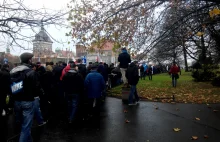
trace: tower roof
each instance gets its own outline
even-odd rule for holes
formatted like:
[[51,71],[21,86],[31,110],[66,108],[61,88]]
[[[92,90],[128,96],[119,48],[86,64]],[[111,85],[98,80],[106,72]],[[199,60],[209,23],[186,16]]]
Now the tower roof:
[[35,40],[34,38],[33,42],[41,41],[45,42],[54,43],[52,41],[45,30],[43,26],[42,25],[40,32],[39,33],[35,35]]

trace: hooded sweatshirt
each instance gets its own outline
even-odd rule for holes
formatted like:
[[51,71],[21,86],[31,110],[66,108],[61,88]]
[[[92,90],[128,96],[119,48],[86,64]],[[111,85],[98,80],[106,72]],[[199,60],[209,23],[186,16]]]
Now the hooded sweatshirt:
[[62,71],[62,73],[60,77],[61,82],[64,76],[70,69],[70,64],[68,64]]
[[12,96],[15,101],[33,101],[34,99],[34,97],[39,96],[42,92],[43,94],[42,89],[40,85],[39,74],[33,70],[30,69],[28,64],[23,64],[21,65],[16,67],[11,70],[10,73],[11,77],[15,77],[20,75],[22,73],[20,72],[25,72],[26,76],[26,77],[23,81],[23,92],[21,92]]

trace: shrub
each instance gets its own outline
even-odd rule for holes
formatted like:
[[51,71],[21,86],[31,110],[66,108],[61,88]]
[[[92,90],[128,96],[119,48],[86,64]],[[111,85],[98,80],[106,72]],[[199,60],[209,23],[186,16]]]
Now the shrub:
[[214,86],[216,86],[220,87],[220,76],[219,76],[215,78],[214,78],[212,82],[213,87]]
[[214,64],[205,64],[195,63],[193,67],[193,68],[197,70],[192,72],[192,76],[196,82],[197,81],[201,82],[204,81],[208,81],[213,80],[216,76],[217,78],[218,67],[219,69],[218,65]]
[[192,76],[196,82],[197,81],[201,82],[204,81],[208,81],[212,80],[216,77],[216,73],[215,73],[211,71],[197,70],[198,71],[193,71],[192,74]]

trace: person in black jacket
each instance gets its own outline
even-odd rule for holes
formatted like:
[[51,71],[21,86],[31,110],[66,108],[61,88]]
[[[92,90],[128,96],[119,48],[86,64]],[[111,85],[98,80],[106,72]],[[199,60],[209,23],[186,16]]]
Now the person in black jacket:
[[78,65],[77,63],[78,68],[78,72],[81,74],[84,79],[85,79],[85,78],[87,74],[86,66],[83,64],[82,65],[82,61],[83,60],[79,59],[77,61]]
[[8,64],[4,64],[1,69],[0,72],[0,91],[1,89],[0,96],[0,114],[1,116],[4,108],[4,112],[5,110],[7,114],[9,112],[7,107],[6,104],[6,98],[8,93],[9,95],[10,91],[10,81],[9,66]]
[[120,64],[120,69],[122,76],[122,78],[124,85],[123,87],[129,87],[128,84],[127,78],[126,78],[125,74],[128,67],[128,65],[131,61],[130,55],[128,54],[126,48],[122,48],[122,53],[119,54],[118,61],[120,63],[119,66]]
[[31,128],[33,120],[34,112],[34,96],[37,96],[42,91],[40,86],[40,82],[38,74],[33,70],[30,68],[30,64],[32,60],[33,54],[29,53],[24,53],[20,55],[21,65],[18,66],[14,68],[10,71],[11,78],[15,78],[18,77],[24,73],[25,77],[23,81],[23,85],[18,89],[22,89],[22,91],[14,95],[12,90],[13,99],[15,100],[14,108],[16,120],[17,123],[20,122],[22,126],[21,127],[21,131],[20,135],[19,142],[30,141],[32,141],[31,134]]
[[82,76],[79,72],[78,74],[78,68],[75,63],[71,63],[70,65],[70,69],[64,76],[62,82],[63,80],[63,83],[65,95],[67,98],[68,100],[69,124],[70,122],[71,124],[75,117],[75,113],[76,113],[79,102],[80,97],[83,93],[84,87],[84,81]]
[[[136,86],[139,80],[138,68],[136,64],[137,64],[136,60],[135,62],[132,62],[128,68],[126,72],[126,76],[128,80],[128,84],[132,85],[131,86],[129,98],[129,105],[136,105],[139,100],[140,100],[138,94],[137,96],[137,91]],[[135,96],[135,103],[133,100],[133,96]]]
[[[53,108],[56,108],[51,106],[51,105],[55,105],[55,98],[52,90],[54,89],[53,82],[54,82],[53,77],[52,69],[53,71],[53,69],[51,65],[47,65],[46,67],[46,71],[42,76],[41,84],[45,94],[42,98],[41,96],[41,107],[43,118],[46,120],[48,120],[49,116],[55,113],[54,111],[57,111]],[[49,111],[50,106],[52,109]]]

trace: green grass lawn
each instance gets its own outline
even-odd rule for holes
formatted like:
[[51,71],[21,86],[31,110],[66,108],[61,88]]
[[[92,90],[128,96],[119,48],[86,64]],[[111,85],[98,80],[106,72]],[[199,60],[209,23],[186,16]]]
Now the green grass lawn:
[[[153,75],[153,79],[152,81],[148,80],[147,76],[145,80],[139,80],[139,82],[137,86],[138,91],[138,95],[142,98],[147,100],[154,101],[168,102],[172,102],[172,98],[173,94],[176,102],[189,103],[219,103],[220,101],[220,89],[219,87],[215,87],[210,84],[210,82],[194,82],[192,77],[191,76],[191,72],[186,72],[182,71],[182,74],[178,80],[176,88],[173,88],[171,83],[171,79],[169,75],[170,74],[165,73],[157,75]],[[111,89],[110,91],[110,95],[113,96],[117,97],[121,97],[121,87],[123,86],[118,86],[116,87]]]

